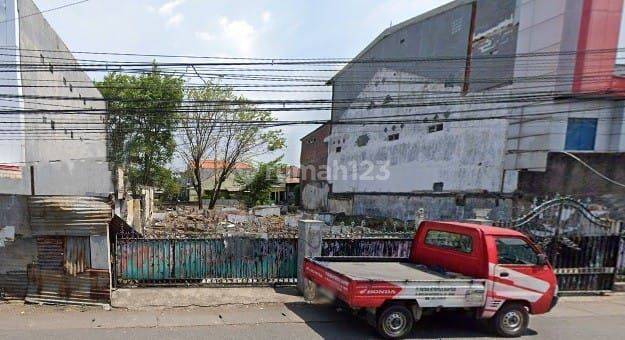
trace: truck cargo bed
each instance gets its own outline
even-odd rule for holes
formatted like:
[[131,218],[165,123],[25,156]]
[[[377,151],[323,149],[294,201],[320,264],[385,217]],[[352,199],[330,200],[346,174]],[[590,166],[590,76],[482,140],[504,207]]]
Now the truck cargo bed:
[[305,276],[319,286],[322,293],[331,297],[337,297],[353,307],[378,307],[387,301],[393,299],[414,300],[422,307],[481,307],[485,301],[486,281],[468,277],[460,277],[453,273],[441,273],[434,271],[423,265],[412,263],[402,259],[378,258],[332,257],[305,258],[304,270]]
[[356,280],[402,281],[439,281],[443,279],[450,279],[447,275],[428,270],[423,266],[404,262],[347,262],[325,261],[319,261],[319,263],[327,268]]

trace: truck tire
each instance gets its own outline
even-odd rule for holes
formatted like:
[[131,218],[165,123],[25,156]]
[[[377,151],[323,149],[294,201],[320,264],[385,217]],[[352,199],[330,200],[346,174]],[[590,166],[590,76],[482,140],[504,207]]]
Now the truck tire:
[[508,338],[519,337],[526,332],[529,322],[529,313],[524,305],[517,303],[511,303],[503,306],[495,315],[491,320],[493,329],[499,336]]
[[383,337],[387,339],[400,339],[405,337],[411,332],[414,322],[412,312],[405,306],[398,304],[391,304],[381,309],[377,314],[377,332]]

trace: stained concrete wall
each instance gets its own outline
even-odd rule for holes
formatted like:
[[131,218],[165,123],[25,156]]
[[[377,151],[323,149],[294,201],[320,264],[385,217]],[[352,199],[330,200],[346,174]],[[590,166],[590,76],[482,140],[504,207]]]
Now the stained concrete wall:
[[491,196],[471,196],[459,198],[453,195],[383,195],[373,195],[359,194],[353,196],[353,215],[379,217],[389,217],[399,219],[404,221],[415,220],[415,213],[423,208],[425,215],[425,219],[442,220],[462,220],[476,218],[475,209],[491,209],[489,219],[496,220],[509,218],[512,214],[513,200],[508,198],[499,198]]
[[301,195],[301,203],[303,208],[307,210],[314,211],[323,211],[327,210],[328,206],[328,200],[329,186],[327,182],[321,181],[316,181],[314,182],[307,182],[302,186]]
[[[333,121],[364,119],[380,123],[357,125],[335,124],[328,141],[329,180],[333,193],[354,195],[353,214],[379,214],[405,218],[409,213],[393,207],[401,203],[416,207],[399,198],[372,198],[376,196],[405,197],[397,194],[421,195],[429,192],[435,199],[437,191],[457,193],[492,192],[509,194],[517,191],[520,171],[546,171],[548,152],[564,151],[568,118],[598,118],[598,126],[594,152],[625,152],[625,121],[620,103],[598,98],[582,100],[558,99],[554,91],[570,95],[575,61],[574,54],[558,52],[577,50],[583,2],[578,0],[535,0],[477,1],[456,1],[387,29],[357,56],[355,60],[412,58],[413,63],[352,63],[332,79],[334,93]],[[497,98],[528,93],[553,94],[554,100],[523,105],[519,103],[484,102],[488,98]],[[472,55],[470,70],[463,63],[451,62],[443,67],[435,63],[437,58],[464,60],[468,49]],[[447,212],[439,214],[447,216],[452,209],[434,200],[426,205]],[[467,29],[473,5],[476,9],[473,36]],[[409,117],[416,123],[387,123],[394,119],[400,120]],[[543,57],[521,55],[545,53]],[[463,84],[466,76],[473,84]],[[474,121],[453,120],[468,117]],[[384,180],[375,176],[387,174]],[[428,53],[420,50],[428,45]],[[359,201],[358,197],[370,197]]]
[[19,236],[24,236],[26,237],[31,235],[30,224],[28,210],[27,199],[25,196],[11,195],[0,195],[0,229],[7,226],[15,227],[15,234]]
[[[0,141],[0,165],[4,165],[0,169],[0,193],[13,194],[27,194],[29,190],[29,179],[25,164],[25,140],[22,134],[3,135],[4,140]],[[4,129],[18,131],[22,130],[24,126],[24,114],[17,112],[22,109],[22,101],[18,98],[21,94],[19,69],[15,68],[10,69],[5,67],[0,78],[0,96],[0,106],[5,110],[15,109],[17,113],[11,114],[7,112],[0,115],[0,124]],[[0,58],[0,63],[11,65],[19,62],[19,54],[17,50],[19,46],[17,37],[18,27],[17,21],[11,19],[15,17],[17,9],[14,0],[0,0],[0,33],[0,45],[3,49]]]
[[[75,98],[71,100],[41,99],[28,99],[23,101],[23,107],[28,110],[59,108],[59,110],[77,110],[70,114],[54,113],[50,112],[29,114],[30,127],[43,129],[46,138],[30,138],[25,141],[25,160],[27,164],[34,167],[34,190],[36,195],[61,195],[106,196],[113,191],[112,177],[106,160],[107,152],[103,120],[105,105],[101,95],[85,72],[67,67],[73,65],[79,66],[69,49],[41,14],[31,15],[40,11],[31,0],[16,0],[19,18],[19,45],[22,49],[20,55],[20,63],[41,66],[41,71],[22,73],[23,96],[45,96]],[[75,122],[88,123],[80,128],[100,129],[102,133],[88,133],[75,130]],[[43,83],[58,85],[57,87],[35,87]],[[61,70],[59,64],[64,64],[65,69]],[[30,184],[30,178],[22,179]],[[81,112],[81,110],[95,110],[88,112]]]
[[[507,116],[507,104],[467,104],[456,107],[448,105],[448,91],[460,91],[459,87],[447,87],[443,84],[424,84],[428,79],[418,76],[386,69],[378,72],[364,89],[359,98],[364,99],[377,97],[386,92],[391,99],[374,101],[371,108],[364,108],[357,102],[342,114],[342,119],[361,119],[370,117],[381,124],[351,125],[335,125],[329,138],[328,177],[333,193],[370,193],[432,191],[435,183],[442,183],[442,191],[464,191],[477,190],[498,191],[502,189],[503,163],[508,123],[506,119],[480,119],[480,117]],[[414,102],[414,96],[422,96],[421,102],[431,104],[423,107],[395,107],[407,101],[401,98],[410,94],[409,102]],[[430,123],[385,123],[395,117],[409,116],[415,119],[428,119]],[[454,112],[454,110],[472,110],[471,116],[476,121],[463,121],[468,114]],[[475,96],[479,94],[467,94],[467,97]],[[397,139],[391,137],[398,134]]]

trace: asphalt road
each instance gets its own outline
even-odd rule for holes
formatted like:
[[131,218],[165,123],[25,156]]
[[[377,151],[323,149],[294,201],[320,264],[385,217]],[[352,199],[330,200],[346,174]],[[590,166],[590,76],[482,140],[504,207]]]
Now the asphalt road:
[[[144,328],[84,329],[21,330],[5,331],[0,330],[0,339],[34,339],[38,340],[51,339],[100,339],[104,340],[123,339],[269,339],[353,339],[376,338],[375,331],[364,322],[356,319],[348,319],[341,321],[294,323],[272,323],[204,326]],[[620,339],[625,333],[625,319],[621,316],[594,316],[592,317],[560,317],[556,318],[536,317],[532,319],[529,332],[524,338],[533,339]],[[412,336],[416,339],[448,338],[463,339],[488,338],[488,334],[479,323],[454,315],[440,315],[422,320]]]
[[[74,340],[83,339],[122,340],[139,339],[310,339],[357,339],[376,338],[375,330],[365,322],[346,312],[339,312],[329,304],[309,304],[298,303],[237,305],[161,309],[153,308],[135,310],[115,309],[111,311],[90,307],[44,306],[17,304],[0,304],[0,339],[67,339]],[[525,339],[564,339],[568,340],[589,339],[614,339],[625,338],[625,295],[613,295],[604,297],[579,297],[565,298],[548,314],[532,317]],[[483,324],[465,316],[449,313],[441,313],[424,317],[417,325],[411,338],[438,339],[469,339],[490,337]]]

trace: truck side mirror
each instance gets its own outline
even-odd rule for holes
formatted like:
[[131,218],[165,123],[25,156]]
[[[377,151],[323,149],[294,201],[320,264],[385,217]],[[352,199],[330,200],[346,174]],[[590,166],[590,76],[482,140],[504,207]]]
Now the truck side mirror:
[[537,265],[542,266],[547,265],[548,263],[547,256],[544,254],[538,254],[537,257]]

